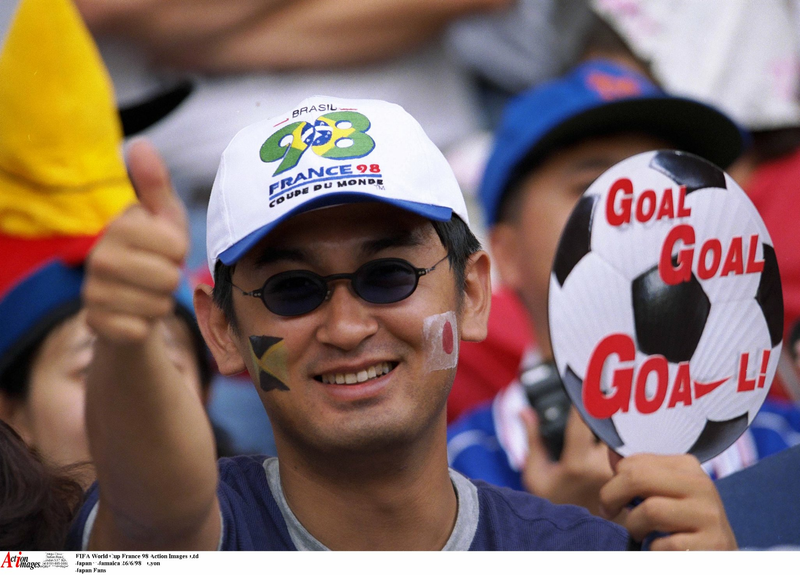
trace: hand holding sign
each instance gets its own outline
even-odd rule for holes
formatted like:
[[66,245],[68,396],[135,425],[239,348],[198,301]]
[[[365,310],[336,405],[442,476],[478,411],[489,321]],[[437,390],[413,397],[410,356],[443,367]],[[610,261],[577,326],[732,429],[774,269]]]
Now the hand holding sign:
[[131,146],[129,156],[129,170],[141,204],[130,207],[112,223],[97,244],[87,262],[87,272],[83,290],[84,304],[87,310],[87,322],[99,337],[119,342],[143,341],[148,335],[156,320],[171,312],[174,306],[174,291],[180,282],[181,268],[189,245],[186,219],[183,207],[172,189],[166,168],[154,148],[143,140]]
[[[635,454],[620,460],[618,457],[613,459],[614,476],[600,491],[602,514],[609,518],[616,518],[628,531],[633,541],[646,541],[650,550],[729,550],[737,548],[736,540],[726,516],[723,504],[713,482],[694,457],[686,455],[667,455]],[[641,502],[625,512],[634,497]]]
[[622,161],[599,177],[581,198],[562,235],[551,276],[549,315],[552,345],[556,362],[568,393],[593,431],[620,455],[644,452],[667,454],[692,453],[704,462],[724,450],[744,432],[763,402],[776,369],[782,341],[782,299],[777,265],[769,234],[750,200],[732,179],[710,163],[687,153],[665,151],[644,153]]

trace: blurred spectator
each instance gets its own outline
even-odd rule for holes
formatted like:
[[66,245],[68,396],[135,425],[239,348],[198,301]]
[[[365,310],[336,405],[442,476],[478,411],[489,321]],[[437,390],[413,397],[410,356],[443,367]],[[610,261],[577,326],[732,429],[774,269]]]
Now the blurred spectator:
[[[797,248],[796,210],[792,210],[800,169],[797,89],[798,85],[797,36],[800,11],[797,2],[748,2],[733,4],[721,2],[642,2],[635,0],[593,0],[591,8],[611,24],[591,23],[584,32],[584,56],[612,58],[631,66],[650,77],[665,82],[668,91],[712,102],[754,131],[752,145],[728,171],[746,189],[764,219],[775,244],[783,282],[785,326],[787,332],[800,311],[797,293],[800,283],[800,252]],[[763,457],[797,441],[796,411],[800,396],[800,381],[784,357],[765,405],[752,424],[752,440],[741,455],[716,471],[722,476],[758,455]],[[502,443],[518,469],[525,453],[512,445],[526,446],[526,428],[513,416],[499,433],[506,438]],[[501,411],[513,413],[528,405],[524,395],[511,389],[497,398],[494,410],[484,422],[492,428]],[[471,439],[500,449],[494,438],[475,433]],[[461,367],[454,386],[454,392],[466,370]],[[468,358],[462,355],[460,366],[469,365]],[[625,39],[630,42],[637,56],[630,53]],[[495,337],[490,329],[488,341]]]
[[[84,378],[92,356],[93,340],[81,312],[82,263],[109,220],[136,201],[120,155],[121,133],[110,86],[92,40],[74,8],[66,0],[22,0],[0,54],[0,160],[0,248],[7,257],[0,276],[0,413],[49,464],[64,465],[87,461],[89,454],[84,424]],[[206,397],[210,375],[207,353],[192,313],[189,291],[178,291],[175,316],[164,324],[171,357],[198,394]],[[92,480],[92,469],[86,468],[80,479],[85,484]]]
[[[56,255],[12,285],[10,289],[0,295],[0,316],[5,332],[0,349],[0,418],[9,423],[48,464],[59,466],[89,462],[89,449],[84,420],[85,377],[93,356],[94,337],[87,326],[80,299],[83,277],[82,265],[68,265]],[[186,384],[197,392],[199,401],[207,402],[211,373],[206,348],[194,319],[188,289],[179,292],[175,316],[163,324],[170,359],[177,367]],[[92,468],[85,465],[80,474],[81,483],[86,487],[95,478]],[[218,435],[222,455],[228,455],[224,436]],[[14,249],[25,249],[19,242]]]
[[[525,349],[534,345],[530,322],[516,294],[504,287],[494,268],[493,277],[495,285],[487,339],[477,344],[465,344],[460,354],[459,367],[448,402],[448,423],[452,421],[469,409],[492,397],[515,378]],[[579,34],[573,39],[580,52],[576,55],[572,53],[568,61],[573,64],[579,58],[603,58],[624,64],[650,77],[646,66],[632,55],[623,41],[603,20],[589,12],[588,17],[581,16],[586,9],[586,2],[568,2],[563,5],[550,6],[548,26],[574,26],[566,14],[574,14],[581,21]],[[482,133],[473,137],[460,146],[450,151],[448,157],[466,197],[468,206],[477,202],[478,189],[492,141],[491,134]],[[486,236],[481,219],[476,217],[472,225],[479,237]],[[526,43],[522,29],[513,27],[518,36],[516,43]],[[492,30],[487,21],[479,27],[481,34],[489,34]],[[505,103],[508,93],[492,101],[496,104]],[[489,67],[475,69],[478,74],[489,74]],[[531,5],[532,1],[516,4],[516,10]],[[565,10],[564,18],[555,16]],[[473,210],[479,212],[481,208],[479,204]]]
[[[524,488],[559,503],[576,503],[598,512],[600,487],[611,475],[604,445],[600,445],[573,409],[568,415],[569,401],[564,394],[561,409],[566,422],[562,446],[549,453],[540,434],[537,417],[531,408],[535,384],[544,385],[554,378],[555,390],[561,389],[549,342],[547,300],[552,261],[562,229],[578,198],[597,176],[616,163],[639,152],[661,148],[676,148],[693,152],[726,167],[743,151],[745,140],[736,125],[721,113],[700,103],[669,96],[632,69],[606,60],[591,60],[562,77],[521,94],[507,107],[479,194],[490,231],[491,249],[504,284],[521,295],[539,347],[528,351],[520,367],[520,378],[502,391],[491,404],[475,410],[450,426],[448,450],[452,467],[468,475],[520,489]],[[724,475],[756,461],[751,437],[745,436],[737,445],[705,466],[716,475]]]

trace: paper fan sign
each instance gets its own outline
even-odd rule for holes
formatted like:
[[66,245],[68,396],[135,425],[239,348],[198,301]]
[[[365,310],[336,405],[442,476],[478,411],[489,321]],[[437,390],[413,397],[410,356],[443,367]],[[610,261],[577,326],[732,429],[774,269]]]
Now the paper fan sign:
[[563,231],[550,278],[549,319],[553,353],[566,390],[592,431],[622,456],[640,452],[667,454],[690,453],[705,461],[724,451],[746,430],[765,399],[780,359],[783,329],[783,304],[780,278],[773,245],[763,221],[745,193],[726,173],[707,161],[687,153],[667,150],[643,153],[624,160],[601,175],[582,196]]

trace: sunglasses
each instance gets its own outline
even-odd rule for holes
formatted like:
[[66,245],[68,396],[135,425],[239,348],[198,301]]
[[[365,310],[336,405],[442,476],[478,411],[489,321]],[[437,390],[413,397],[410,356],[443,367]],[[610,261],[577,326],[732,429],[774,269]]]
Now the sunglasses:
[[387,304],[399,302],[409,297],[417,288],[420,277],[431,272],[448,257],[447,255],[429,268],[416,268],[408,261],[397,258],[385,258],[369,261],[352,273],[342,273],[323,276],[307,270],[292,270],[279,273],[268,278],[260,289],[247,292],[231,282],[232,286],[239,290],[243,295],[260,298],[267,309],[276,315],[288,317],[303,315],[314,310],[330,297],[331,289],[328,284],[333,281],[350,280],[355,294],[367,302],[377,304]]

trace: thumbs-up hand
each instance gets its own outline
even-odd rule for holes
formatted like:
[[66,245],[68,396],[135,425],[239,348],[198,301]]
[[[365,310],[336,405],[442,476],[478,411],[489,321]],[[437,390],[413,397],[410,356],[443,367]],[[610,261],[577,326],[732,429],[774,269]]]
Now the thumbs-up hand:
[[100,338],[118,342],[142,342],[148,337],[157,320],[172,312],[174,305],[173,293],[181,280],[181,269],[188,250],[189,240],[185,209],[172,188],[166,167],[155,149],[148,142],[138,141],[131,145],[128,154],[128,166],[140,203],[129,208],[110,224],[87,260],[83,294],[88,324]]

